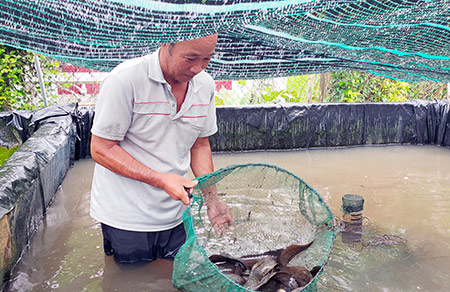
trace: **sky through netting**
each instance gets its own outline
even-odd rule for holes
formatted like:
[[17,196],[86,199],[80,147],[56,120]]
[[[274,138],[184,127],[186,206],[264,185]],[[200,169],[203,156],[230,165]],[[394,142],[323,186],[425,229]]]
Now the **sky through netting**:
[[267,78],[338,71],[354,69],[404,81],[441,81],[450,82],[450,0],[370,0],[354,1],[350,0],[256,1],[241,0],[219,1],[214,0],[192,1],[97,0],[0,0],[0,43],[45,54],[62,61],[101,71],[109,71],[121,61],[146,54],[153,51],[163,43],[180,41],[203,36],[213,33],[219,33],[219,40],[214,57],[207,69],[216,80]]

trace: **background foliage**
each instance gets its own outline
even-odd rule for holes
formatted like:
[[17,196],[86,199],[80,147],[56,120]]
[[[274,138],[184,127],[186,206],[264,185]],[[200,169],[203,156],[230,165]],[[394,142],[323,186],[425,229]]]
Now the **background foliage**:
[[[231,105],[249,105],[270,103],[321,102],[395,102],[416,99],[442,99],[448,96],[446,83],[430,82],[411,83],[393,80],[376,75],[357,71],[344,71],[342,72],[324,73],[311,75],[293,76],[281,78],[233,81],[232,90],[223,88],[217,91],[215,99],[218,106]],[[39,57],[44,77],[48,104],[76,102],[95,105],[98,92],[90,95],[78,89],[86,88],[90,86],[98,85],[101,80],[98,76],[107,73],[76,70],[68,73],[61,69],[64,64],[43,56],[26,51],[0,45],[0,111],[19,109],[32,110],[43,105],[43,101],[35,67],[33,59],[35,55]],[[67,89],[67,94],[61,96],[61,88]]]
[[[21,50],[2,45],[0,45],[0,111],[16,109],[32,110],[36,108],[44,105],[41,97],[39,82],[34,64],[33,58],[35,54],[26,50]],[[41,68],[46,81],[45,84],[49,85],[51,81],[48,80],[48,77],[58,73],[57,68],[59,64],[58,62],[49,58],[36,54],[39,58],[41,63]],[[54,101],[56,96],[49,96],[50,99]]]
[[287,86],[280,90],[276,90],[276,79],[265,79],[248,81],[240,81],[237,83],[250,88],[247,93],[241,94],[237,91],[220,90],[216,97],[216,105],[233,105],[237,104],[244,105],[249,104],[305,102],[398,102],[417,99],[445,99],[447,95],[447,84],[436,82],[418,82],[414,83],[398,81],[372,74],[356,71],[345,71],[339,72],[287,77],[282,81]]
[[446,98],[447,90],[447,84],[436,82],[420,82],[414,83],[398,81],[386,78],[381,76],[355,71],[347,71],[343,72],[336,72],[331,74],[331,80],[327,96],[327,101],[334,102],[397,102],[415,99],[441,99]]
[[11,148],[8,148],[0,146],[0,165],[1,165],[16,151],[19,147],[19,145]]

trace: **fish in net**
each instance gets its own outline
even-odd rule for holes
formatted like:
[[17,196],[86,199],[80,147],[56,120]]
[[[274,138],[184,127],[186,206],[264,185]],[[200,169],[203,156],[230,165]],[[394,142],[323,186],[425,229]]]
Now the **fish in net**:
[[[183,214],[183,220],[187,236],[185,244],[181,247],[175,259],[172,280],[174,287],[183,291],[313,291],[322,272],[331,254],[337,230],[335,217],[319,194],[298,176],[274,165],[255,163],[229,166],[212,173],[197,178],[199,182],[194,191],[194,202]],[[229,205],[235,222],[234,227],[220,236],[214,231],[208,219],[203,201],[202,189],[215,186],[222,199]]]

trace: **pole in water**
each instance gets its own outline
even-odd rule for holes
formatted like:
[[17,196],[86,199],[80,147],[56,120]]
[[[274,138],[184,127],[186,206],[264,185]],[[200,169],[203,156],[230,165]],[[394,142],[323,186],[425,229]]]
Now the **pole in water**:
[[48,106],[47,101],[46,93],[45,88],[42,71],[40,65],[40,61],[37,55],[34,55],[34,60],[35,66],[37,73],[39,81],[41,91],[44,103],[45,108],[46,107]]
[[342,242],[347,244],[351,244],[356,242],[360,242],[362,237],[362,227],[363,215],[364,199],[362,196],[353,194],[347,194],[342,197],[342,201],[343,221],[343,228],[341,232],[342,238]]

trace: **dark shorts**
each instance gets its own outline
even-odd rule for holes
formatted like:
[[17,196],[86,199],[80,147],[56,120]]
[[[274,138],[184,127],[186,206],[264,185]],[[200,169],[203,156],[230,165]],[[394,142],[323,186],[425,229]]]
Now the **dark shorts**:
[[171,229],[157,232],[142,232],[122,230],[107,225],[102,223],[101,226],[103,235],[104,247],[104,251],[106,255],[113,255],[116,262],[121,264],[151,262],[159,258],[173,260],[180,247],[185,242],[186,236],[183,223]]

